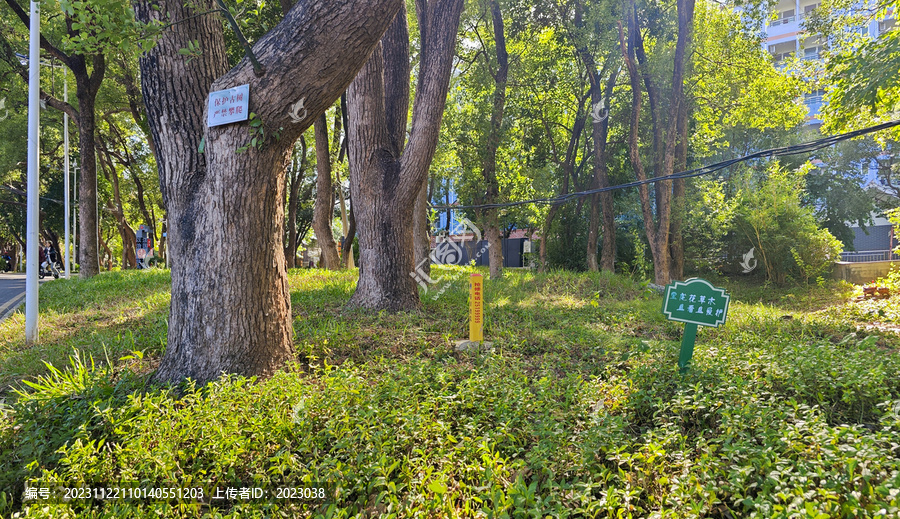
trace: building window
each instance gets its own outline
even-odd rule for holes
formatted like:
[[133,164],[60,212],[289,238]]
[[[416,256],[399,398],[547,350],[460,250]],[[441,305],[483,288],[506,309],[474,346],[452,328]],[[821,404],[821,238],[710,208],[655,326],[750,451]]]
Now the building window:
[[822,108],[824,104],[824,90],[818,90],[804,95],[804,102],[809,110],[808,117],[812,119],[818,119]]
[[821,46],[816,46],[812,47],[808,47],[804,49],[803,60],[818,60],[820,57],[820,51],[825,49]]
[[795,13],[793,9],[787,10],[780,13],[778,18],[770,23],[770,26],[776,26],[789,23],[795,20]]

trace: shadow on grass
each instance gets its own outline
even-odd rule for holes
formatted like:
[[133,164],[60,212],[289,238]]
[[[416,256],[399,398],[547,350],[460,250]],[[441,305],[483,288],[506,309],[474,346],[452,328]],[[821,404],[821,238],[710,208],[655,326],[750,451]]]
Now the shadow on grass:
[[8,391],[17,381],[47,373],[46,362],[53,366],[65,366],[73,350],[114,361],[133,351],[141,351],[151,355],[163,350],[166,342],[169,295],[169,275],[167,271],[152,270],[144,272],[135,271],[104,273],[89,280],[59,280],[41,290],[39,341],[36,345],[26,346],[24,338],[24,316],[20,310],[0,325],[0,394]]

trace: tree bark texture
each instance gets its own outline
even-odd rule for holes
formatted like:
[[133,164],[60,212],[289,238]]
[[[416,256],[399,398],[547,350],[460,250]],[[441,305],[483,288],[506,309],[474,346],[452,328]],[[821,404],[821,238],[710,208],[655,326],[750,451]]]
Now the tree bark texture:
[[331,172],[331,159],[329,149],[327,123],[324,112],[314,123],[317,167],[316,195],[313,220],[313,227],[320,250],[320,258],[325,268],[332,270],[340,270],[340,263],[338,253],[331,226],[334,210],[333,190]]
[[418,79],[408,143],[404,146],[409,97],[409,42],[405,8],[401,10],[369,61],[363,68],[348,90],[351,196],[358,229],[360,249],[360,275],[356,290],[349,303],[350,307],[395,311],[419,309],[420,305],[414,274],[413,217],[416,199],[425,183],[438,140],[438,133],[445,105],[460,16],[463,4],[462,0],[416,0],[421,42]]
[[[141,59],[142,83],[152,131],[160,155],[159,172],[169,215],[170,258],[172,265],[172,295],[167,349],[155,379],[173,383],[188,377],[200,381],[213,380],[223,372],[267,376],[293,357],[290,299],[286,275],[283,245],[285,166],[293,142],[338,98],[364,63],[402,3],[398,0],[307,0],[293,6],[281,23],[255,43],[253,51],[264,70],[258,77],[246,58],[228,72],[222,25],[218,16],[195,16],[214,7],[211,0],[203,0],[193,11],[178,0],[136,1],[135,10],[140,20],[174,20],[155,47]],[[237,153],[251,142],[250,126],[246,122],[206,128],[207,93],[249,83],[251,110],[263,124],[256,134],[258,145]],[[177,53],[191,40],[199,40],[202,54],[189,61]],[[204,153],[197,151],[202,138]],[[302,100],[303,111],[295,110]]]

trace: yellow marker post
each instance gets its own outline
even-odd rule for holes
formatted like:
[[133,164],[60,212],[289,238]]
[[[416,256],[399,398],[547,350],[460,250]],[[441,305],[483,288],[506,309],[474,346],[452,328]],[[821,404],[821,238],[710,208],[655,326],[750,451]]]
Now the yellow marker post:
[[470,275],[470,283],[469,306],[470,311],[469,322],[469,342],[483,342],[483,326],[484,322],[483,315],[483,275],[475,273]]

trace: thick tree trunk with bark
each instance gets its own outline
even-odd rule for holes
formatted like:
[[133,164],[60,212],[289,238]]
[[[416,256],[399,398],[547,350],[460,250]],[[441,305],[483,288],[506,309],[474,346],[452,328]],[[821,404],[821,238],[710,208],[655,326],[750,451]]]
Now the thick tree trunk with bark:
[[359,234],[360,254],[360,275],[356,290],[348,304],[353,307],[394,311],[419,309],[420,305],[416,284],[413,245],[413,214],[416,199],[427,179],[427,173],[437,145],[439,128],[446,100],[459,20],[463,4],[462,0],[417,0],[421,45],[418,81],[408,145],[404,146],[409,97],[409,42],[405,8],[401,10],[369,61],[360,72],[348,91],[351,194]]
[[331,224],[333,217],[334,209],[333,190],[331,172],[331,159],[329,149],[327,123],[324,112],[314,123],[317,164],[316,198],[314,207],[313,226],[321,254],[320,258],[326,268],[332,270],[340,270],[340,263],[336,243],[334,239]]
[[[283,248],[285,169],[291,145],[344,91],[402,4],[401,0],[308,0],[292,7],[283,21],[254,44],[253,52],[264,69],[258,76],[247,58],[228,72],[221,19],[212,15],[195,16],[214,7],[212,0],[203,0],[193,11],[178,0],[138,1],[135,6],[139,20],[173,20],[155,48],[141,59],[143,89],[154,139],[160,156],[159,171],[169,216],[172,293],[167,350],[155,377],[160,381],[176,382],[188,377],[200,381],[212,380],[224,372],[267,376],[293,357],[290,301]],[[258,116],[266,136],[243,154],[236,151],[251,142],[250,127],[246,122],[206,128],[207,93],[249,83],[251,111]],[[177,53],[190,40],[199,41],[202,54],[189,61]],[[303,112],[292,109],[303,100]],[[197,151],[203,138],[205,153]],[[243,261],[233,261],[235,251]],[[291,114],[306,115],[297,121]]]

